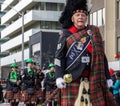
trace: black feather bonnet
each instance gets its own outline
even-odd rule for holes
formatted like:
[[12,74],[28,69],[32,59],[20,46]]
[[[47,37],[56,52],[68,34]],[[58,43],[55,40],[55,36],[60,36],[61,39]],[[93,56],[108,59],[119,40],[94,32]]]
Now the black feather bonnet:
[[87,0],[67,0],[66,3],[66,4],[63,11],[62,11],[61,15],[59,19],[59,21],[62,25],[63,28],[68,28],[72,26],[73,24],[71,20],[72,15],[73,15],[76,10],[83,10],[86,14],[87,16],[88,12],[88,5]]

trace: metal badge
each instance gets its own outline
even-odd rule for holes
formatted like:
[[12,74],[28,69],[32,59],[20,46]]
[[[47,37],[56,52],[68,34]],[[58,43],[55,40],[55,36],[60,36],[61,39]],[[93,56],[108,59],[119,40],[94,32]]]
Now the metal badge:
[[60,42],[57,46],[57,50],[61,49],[62,45]]
[[89,63],[90,61],[90,57],[88,56],[82,56],[81,58],[81,62],[84,63]]
[[92,31],[91,30],[87,30],[88,35],[92,35]]

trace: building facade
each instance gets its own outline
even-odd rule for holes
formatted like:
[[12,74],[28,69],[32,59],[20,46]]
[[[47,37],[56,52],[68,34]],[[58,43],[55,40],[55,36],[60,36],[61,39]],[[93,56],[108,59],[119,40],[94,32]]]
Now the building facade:
[[120,70],[120,58],[115,58],[116,53],[117,54],[120,54],[120,0],[92,0],[93,5],[92,10],[90,16],[90,24],[91,24],[99,26],[100,30],[101,33],[104,40],[104,42],[105,52],[109,62],[109,67],[113,68],[115,70]]
[[63,8],[64,4],[64,0],[5,0],[2,5],[1,11],[7,11],[7,13],[1,17],[1,24],[4,25],[8,26],[7,27],[1,31],[1,38],[9,37],[10,39],[10,40],[1,45],[1,52],[8,51],[10,52],[10,55],[5,57],[1,59],[1,64],[2,72],[1,76],[4,77],[5,77],[9,70],[9,65],[14,62],[17,62],[20,67],[21,67],[22,55],[22,46],[21,46],[23,41],[22,40],[22,29],[23,27],[21,14],[24,13],[24,60],[25,60],[30,57],[29,54],[29,37],[34,34],[40,31],[58,31],[60,28],[60,24],[58,23],[58,19]]

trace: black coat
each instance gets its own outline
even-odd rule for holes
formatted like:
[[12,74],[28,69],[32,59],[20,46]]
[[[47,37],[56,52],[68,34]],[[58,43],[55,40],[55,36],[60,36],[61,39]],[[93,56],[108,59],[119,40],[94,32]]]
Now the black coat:
[[44,73],[40,72],[42,73],[35,73],[36,81],[36,88],[38,89],[42,87],[41,83],[43,80],[45,76]]
[[[57,49],[55,55],[55,70],[56,78],[63,77],[66,72],[65,73],[66,65],[66,55],[68,50],[67,46],[67,42],[66,41],[67,37],[69,37],[72,33],[67,29],[63,29],[58,41],[58,44]],[[108,62],[106,57],[105,55],[104,62],[105,70],[105,74],[107,79],[110,79],[110,74],[108,68]],[[79,69],[75,69],[77,70],[81,70],[80,66],[79,68],[78,66]],[[57,59],[57,63],[56,61]],[[76,74],[78,74],[77,72]]]
[[[46,75],[46,77],[44,81],[44,87],[46,90],[47,91],[53,91],[56,87],[55,83],[56,79],[54,75],[54,78],[51,78],[49,74],[49,71]],[[55,74],[55,73],[54,72],[54,74]]]
[[24,90],[31,87],[35,87],[35,75],[34,71],[32,76],[29,76],[28,74],[27,67],[23,72],[22,77],[21,75],[22,81],[21,89]]

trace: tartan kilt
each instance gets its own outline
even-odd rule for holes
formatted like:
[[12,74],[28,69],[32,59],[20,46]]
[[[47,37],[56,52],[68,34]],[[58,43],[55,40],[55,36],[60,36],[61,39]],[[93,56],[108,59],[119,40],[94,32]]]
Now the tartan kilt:
[[26,102],[30,99],[29,98],[27,90],[23,90],[25,91],[21,91],[21,96],[20,101],[25,102]]
[[38,98],[42,98],[42,89],[41,88],[37,90],[36,88],[36,97]]
[[31,102],[36,102],[37,100],[37,94],[36,89],[34,95],[28,95]]
[[61,105],[59,106],[74,106],[75,101],[78,95],[79,88],[80,82],[81,81],[77,80],[73,82],[66,85],[66,88],[61,89],[61,100],[60,101]]
[[27,91],[28,90],[23,90],[25,91],[21,91],[21,97],[20,101],[25,102],[36,102],[37,101],[36,90],[34,94],[35,95],[29,95]]
[[[57,101],[58,101],[60,93],[58,91],[56,95],[55,94],[53,98],[50,99]],[[48,97],[50,96],[52,92],[48,91],[46,93],[46,98],[50,98]],[[53,90],[53,92],[54,92],[54,91]]]
[[20,89],[17,93],[13,93],[13,99],[20,99],[21,95],[20,97],[21,93],[21,92]]
[[12,90],[7,90],[4,98],[7,99],[13,99],[13,94]]

